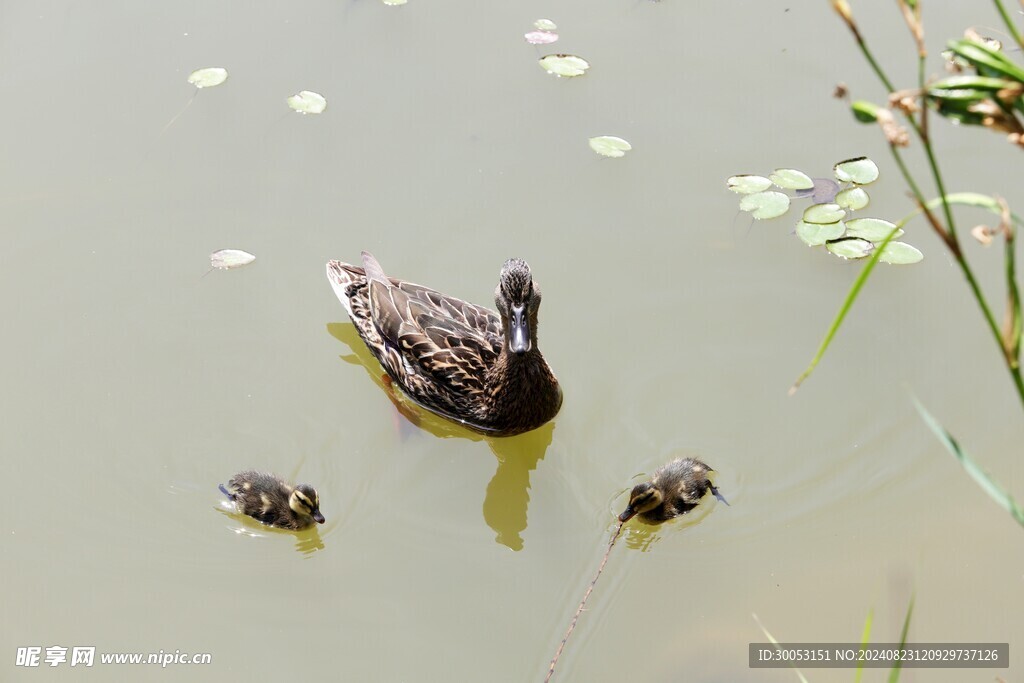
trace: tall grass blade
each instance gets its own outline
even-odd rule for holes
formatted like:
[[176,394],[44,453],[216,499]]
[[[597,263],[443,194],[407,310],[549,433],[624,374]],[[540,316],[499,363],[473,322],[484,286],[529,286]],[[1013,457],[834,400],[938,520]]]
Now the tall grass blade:
[[[906,643],[914,604],[914,597],[911,598],[905,618],[901,634],[899,649],[902,650]],[[898,683],[899,678],[902,665],[902,660],[897,660],[889,675],[888,683]]]
[[[873,609],[869,609],[863,630],[861,640],[861,646],[866,647],[870,641],[870,636],[873,620]],[[864,661],[859,659],[856,671],[855,679],[855,683],[860,683],[863,673]]]
[[[775,647],[778,652],[780,648],[778,641],[774,637],[764,626],[756,614],[751,614],[759,627],[768,639]],[[798,669],[790,662],[790,666],[793,670],[801,682],[802,683],[808,683],[808,681],[799,669]]]

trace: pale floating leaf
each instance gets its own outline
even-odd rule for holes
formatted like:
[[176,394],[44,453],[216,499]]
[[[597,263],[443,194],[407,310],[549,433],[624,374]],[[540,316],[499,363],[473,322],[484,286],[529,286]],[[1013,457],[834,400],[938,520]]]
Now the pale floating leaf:
[[559,37],[557,33],[546,31],[533,31],[524,34],[524,37],[527,42],[534,45],[549,44],[556,42]]
[[776,169],[769,177],[774,184],[784,189],[799,190],[805,190],[814,188],[814,183],[811,178],[799,170],[793,169]]
[[797,235],[803,242],[809,246],[819,246],[824,245],[827,241],[836,239],[843,235],[845,228],[844,223],[840,222],[828,224],[815,224],[802,221],[797,224],[795,231]]
[[889,242],[883,249],[879,256],[879,260],[886,263],[897,265],[901,265],[917,263],[923,259],[923,253],[911,245],[901,242]]
[[879,175],[879,171],[875,163],[866,157],[860,157],[837,163],[834,167],[834,172],[837,179],[843,182],[852,182],[859,185],[868,184],[875,181]]
[[848,259],[857,259],[866,257],[874,250],[874,244],[869,241],[858,238],[843,238],[838,240],[827,242],[826,247],[829,252],[837,256]]
[[535,28],[541,31],[553,31],[557,30],[557,26],[552,20],[546,19],[539,19],[534,22]]
[[323,96],[315,92],[304,90],[295,95],[288,97],[286,101],[289,107],[301,114],[320,114],[325,110],[327,105],[326,100]]
[[845,217],[845,210],[841,208],[838,204],[829,203],[823,204],[815,204],[807,208],[804,212],[803,217],[803,221],[816,224],[831,224],[841,220]]
[[217,86],[225,82],[228,76],[227,70],[220,67],[211,67],[197,70],[192,72],[187,79],[189,83],[199,89]]
[[835,196],[835,203],[844,208],[853,211],[859,210],[864,208],[870,203],[869,194],[859,186],[855,186],[839,192]]
[[408,0],[382,0],[383,4],[390,6],[398,6],[406,4]]
[[540,66],[547,71],[560,77],[575,77],[583,75],[590,66],[588,62],[582,58],[574,55],[566,54],[553,54],[542,57],[539,61]]
[[589,138],[589,145],[594,151],[600,155],[608,157],[622,157],[628,151],[632,149],[631,145],[626,140],[613,136],[598,136]]
[[245,251],[234,249],[223,249],[212,253],[210,257],[211,267],[221,269],[229,269],[236,268],[247,265],[255,260],[255,256]]
[[760,176],[748,174],[729,177],[727,180],[727,185],[728,189],[738,194],[749,194],[763,191],[771,187],[772,183],[768,178]]
[[766,191],[742,196],[740,203],[740,210],[751,213],[752,217],[759,220],[770,219],[783,215],[789,208],[790,200],[788,196],[783,193],[772,191]]
[[[896,226],[892,223],[885,220],[874,218],[858,218],[851,219],[846,222],[848,236],[861,238],[873,242],[879,242],[887,238],[890,233]],[[894,239],[900,237],[904,231],[900,228],[895,234]]]

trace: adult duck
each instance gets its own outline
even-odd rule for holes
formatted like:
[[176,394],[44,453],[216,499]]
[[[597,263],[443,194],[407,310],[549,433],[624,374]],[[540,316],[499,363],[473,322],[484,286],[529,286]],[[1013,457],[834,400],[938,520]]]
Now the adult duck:
[[509,436],[538,428],[556,415],[563,401],[560,386],[537,346],[538,311],[542,295],[525,260],[511,258],[503,264],[495,294],[496,312],[418,285],[386,276],[378,261],[364,250],[361,267],[331,260],[327,265],[327,277],[364,342],[394,382],[415,402],[427,410],[479,432],[494,436]]

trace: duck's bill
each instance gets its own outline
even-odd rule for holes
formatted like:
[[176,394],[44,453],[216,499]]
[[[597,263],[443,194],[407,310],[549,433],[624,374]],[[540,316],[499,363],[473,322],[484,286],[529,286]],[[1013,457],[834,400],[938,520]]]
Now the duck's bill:
[[510,320],[510,339],[509,341],[510,349],[513,353],[520,354],[528,352],[531,347],[529,324],[528,319],[526,315],[525,306],[512,306]]
[[324,524],[326,520],[324,516],[319,511],[315,511],[312,516],[315,522],[319,524]]
[[636,515],[636,511],[631,507],[627,507],[618,517],[619,521],[622,523],[629,521],[632,517]]

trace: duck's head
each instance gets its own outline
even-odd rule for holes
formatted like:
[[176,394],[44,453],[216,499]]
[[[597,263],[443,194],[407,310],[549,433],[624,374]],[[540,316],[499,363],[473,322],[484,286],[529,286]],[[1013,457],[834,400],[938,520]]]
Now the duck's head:
[[624,523],[636,515],[644,513],[654,509],[661,505],[664,499],[662,491],[650,482],[645,482],[635,486],[631,491],[629,503],[626,508],[619,516],[619,520]]
[[316,522],[320,524],[324,523],[325,519],[319,509],[319,499],[316,490],[311,486],[307,484],[301,484],[294,489],[291,494],[289,500],[289,505],[291,509],[299,515],[311,517]]
[[533,280],[529,265],[522,259],[513,258],[506,261],[501,269],[498,285],[495,292],[495,303],[502,320],[506,338],[510,352],[521,355],[531,350],[535,342],[536,334],[537,313],[541,300],[541,291]]

